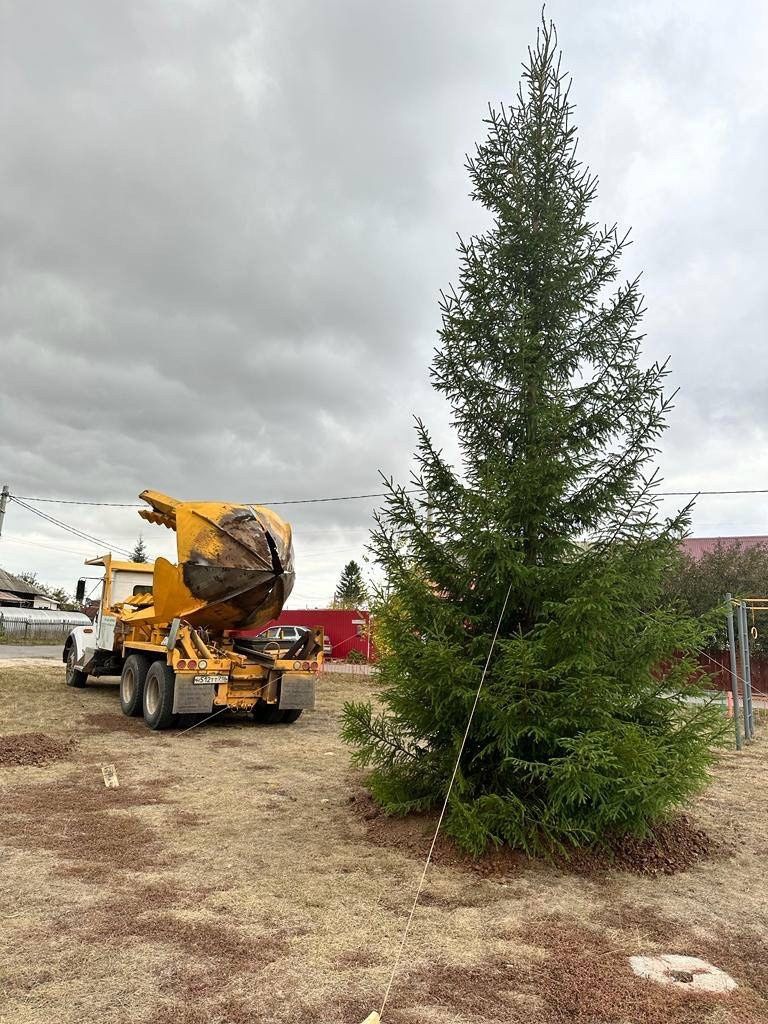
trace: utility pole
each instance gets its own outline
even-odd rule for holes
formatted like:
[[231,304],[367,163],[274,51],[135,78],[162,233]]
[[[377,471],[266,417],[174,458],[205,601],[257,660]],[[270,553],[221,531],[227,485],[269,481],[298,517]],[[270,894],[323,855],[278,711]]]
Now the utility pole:
[[2,530],[5,513],[8,499],[10,495],[10,491],[7,483],[4,484],[0,493],[0,537],[2,534]]

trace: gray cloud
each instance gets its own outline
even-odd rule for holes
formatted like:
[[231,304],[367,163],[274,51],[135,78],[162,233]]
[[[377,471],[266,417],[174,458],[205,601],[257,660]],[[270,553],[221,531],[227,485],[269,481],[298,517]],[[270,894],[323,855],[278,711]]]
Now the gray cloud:
[[[0,473],[16,493],[129,501],[146,485],[184,496],[262,500],[370,491],[380,468],[405,480],[412,448],[411,413],[422,414],[449,443],[444,409],[429,390],[426,372],[438,322],[437,292],[456,276],[455,233],[476,230],[483,218],[468,200],[463,156],[482,135],[486,102],[511,99],[539,16],[539,3],[396,2],[378,5],[351,0],[258,4],[205,0],[124,4],[114,0],[32,1],[4,8],[2,31],[0,378]],[[683,487],[756,485],[765,481],[762,447],[766,432],[763,276],[766,244],[766,14],[757,0],[730,5],[650,2],[595,3],[550,5],[571,71],[584,157],[602,177],[598,216],[635,227],[627,274],[645,269],[649,358],[673,354],[674,384],[683,388],[661,460],[668,483]],[[326,599],[343,560],[360,555],[374,501],[287,507],[297,533],[300,602]],[[80,543],[12,507],[0,545],[0,563],[11,570],[31,566],[54,583],[69,583],[78,574]],[[762,501],[699,504],[702,532],[768,532]],[[130,511],[52,506],[55,515],[125,545],[141,527]],[[145,534],[158,553],[167,549],[168,537]]]

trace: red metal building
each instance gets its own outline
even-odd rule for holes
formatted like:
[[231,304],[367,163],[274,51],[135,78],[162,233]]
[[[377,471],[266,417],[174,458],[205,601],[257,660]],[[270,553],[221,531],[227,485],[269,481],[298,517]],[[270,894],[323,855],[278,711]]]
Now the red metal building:
[[332,657],[344,661],[352,650],[356,651],[369,660],[375,658],[375,648],[369,632],[369,611],[346,609],[326,609],[284,609],[279,617],[257,630],[242,631],[240,635],[253,636],[272,625],[293,625],[311,627],[322,627],[332,646]]
[[745,551],[758,546],[768,546],[768,536],[762,535],[712,537],[702,538],[689,537],[683,540],[680,546],[684,553],[694,560],[697,561],[705,555],[714,552],[719,546],[725,549],[736,546]]

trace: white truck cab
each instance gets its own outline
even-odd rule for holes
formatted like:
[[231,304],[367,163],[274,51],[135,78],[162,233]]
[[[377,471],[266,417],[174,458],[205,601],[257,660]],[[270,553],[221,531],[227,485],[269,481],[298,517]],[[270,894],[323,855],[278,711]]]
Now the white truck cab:
[[[104,566],[104,575],[102,580],[98,612],[92,626],[76,626],[66,638],[62,657],[66,665],[66,685],[83,686],[89,675],[121,674],[121,659],[114,656],[116,617],[109,612],[112,606],[138,594],[152,592],[154,564],[115,560],[109,553],[87,561],[86,565]],[[78,583],[77,593],[78,601],[83,599],[86,580],[82,578]]]

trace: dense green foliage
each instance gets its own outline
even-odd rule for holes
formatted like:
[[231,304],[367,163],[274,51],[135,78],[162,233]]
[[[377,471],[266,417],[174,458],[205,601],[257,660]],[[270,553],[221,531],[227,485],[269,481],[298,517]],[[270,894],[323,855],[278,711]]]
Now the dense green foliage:
[[392,814],[429,809],[442,803],[498,620],[500,631],[450,802],[444,828],[466,849],[478,854],[489,842],[503,842],[532,851],[599,841],[626,830],[640,831],[691,796],[706,780],[711,744],[722,728],[719,711],[685,702],[702,628],[697,621],[660,606],[659,594],[687,520],[685,514],[667,523],[658,519],[652,481],[645,478],[670,404],[663,392],[666,367],[640,364],[642,302],[636,281],[615,286],[625,237],[588,219],[598,182],[576,158],[576,138],[552,28],[545,25],[525,68],[517,103],[489,113],[487,138],[468,162],[473,197],[489,211],[491,227],[460,245],[459,285],[443,297],[440,342],[432,367],[432,382],[449,401],[462,456],[459,470],[446,461],[419,420],[414,493],[391,482],[371,545],[386,581],[375,610],[382,690],[380,712],[363,702],[346,705],[343,731],[376,799]]
[[[683,553],[679,555],[664,582],[664,590],[666,598],[687,614],[698,616],[709,615],[711,630],[705,641],[707,648],[714,651],[725,651],[728,645],[723,606],[724,595],[729,592],[735,597],[768,596],[768,545],[745,547],[738,543],[718,543],[714,549],[696,560]],[[768,616],[765,612],[749,613],[749,624],[756,626],[757,636],[750,639],[752,653],[768,654]]]
[[332,607],[337,608],[367,608],[369,597],[360,566],[356,561],[350,560],[345,566],[342,572],[332,600]]

